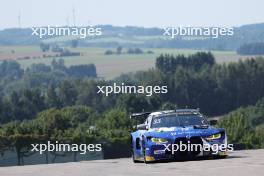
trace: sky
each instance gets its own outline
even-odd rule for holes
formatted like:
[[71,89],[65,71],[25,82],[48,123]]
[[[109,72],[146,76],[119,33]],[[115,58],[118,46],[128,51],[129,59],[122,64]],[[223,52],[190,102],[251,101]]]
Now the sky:
[[53,25],[72,25],[74,24],[82,26],[102,24],[109,24],[117,26],[131,26],[154,27],[163,27],[168,26],[172,27],[183,26],[232,26],[240,26],[245,24],[260,23],[264,22],[264,0],[1,0],[0,11],[0,29],[15,27],[31,27]]

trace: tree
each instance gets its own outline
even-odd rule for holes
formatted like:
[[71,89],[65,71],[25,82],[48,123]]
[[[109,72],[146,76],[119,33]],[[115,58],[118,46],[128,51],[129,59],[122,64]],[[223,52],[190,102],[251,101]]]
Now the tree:
[[106,138],[113,138],[120,137],[120,138],[129,136],[129,131],[131,128],[131,123],[128,115],[125,110],[119,108],[115,108],[108,111],[103,114],[103,118],[99,121],[97,121],[96,127],[98,128],[99,132],[100,135]]
[[263,55],[264,53],[264,44],[263,42],[260,42],[256,43],[247,43],[242,45],[237,49],[237,53],[243,55]]
[[49,51],[50,47],[50,45],[49,44],[41,43],[40,43],[40,50],[41,48],[42,52],[46,52]]
[[51,71],[51,67],[42,63],[37,63],[39,64],[32,64],[28,70],[27,68],[27,71],[37,73],[41,72],[46,73]]
[[16,80],[20,79],[23,75],[24,74],[24,70],[23,70],[18,62],[14,61],[3,61],[0,65],[0,76],[2,79],[5,78],[10,81]]
[[143,94],[143,96],[127,94],[126,94],[119,96],[119,98],[117,100],[117,106],[121,108],[125,109],[130,113],[141,112],[145,110],[147,110],[146,111],[150,109],[150,106],[148,102],[144,96]]
[[76,38],[75,40],[71,40],[71,46],[72,48],[76,48],[78,46],[78,42],[79,42]]
[[111,50],[106,50],[104,54],[107,55],[113,55],[115,53]]
[[122,54],[122,47],[120,45],[118,48],[117,46],[116,53],[117,54],[119,54],[117,55]]
[[69,81],[63,81],[59,86],[58,94],[63,107],[66,106],[70,106],[74,105],[77,98],[78,93],[74,85]]
[[50,86],[48,89],[47,94],[47,99],[46,97],[47,104],[49,108],[58,108],[62,107],[62,103],[60,101],[54,86]]
[[57,59],[53,59],[51,63],[51,66],[53,70],[57,70],[66,71],[67,69],[65,66],[64,60],[60,58],[61,59],[55,60]]
[[84,64],[82,65],[75,65],[71,66],[67,69],[67,73],[71,76],[79,78],[90,77],[95,77],[97,76],[96,72],[96,68],[94,64],[88,64],[84,65]]
[[254,143],[252,141],[254,137],[254,130],[250,125],[250,123],[247,117],[242,111],[241,109],[231,113],[226,117],[219,122],[219,126],[225,128],[226,132],[227,132],[228,138],[230,143],[240,143],[245,144],[247,148],[249,148],[253,147]]

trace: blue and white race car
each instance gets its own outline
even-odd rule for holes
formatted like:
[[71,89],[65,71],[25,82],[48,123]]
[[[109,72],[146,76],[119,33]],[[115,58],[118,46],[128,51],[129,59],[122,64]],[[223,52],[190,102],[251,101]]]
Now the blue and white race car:
[[216,128],[212,126],[216,124],[216,120],[209,121],[200,113],[198,109],[179,109],[175,110],[171,110],[148,113],[142,113],[132,114],[130,118],[147,118],[143,124],[137,125],[137,131],[131,133],[131,139],[132,157],[134,162],[144,161],[146,163],[160,160],[184,159],[207,156],[217,156],[226,157],[228,149],[227,141],[227,137],[224,129],[220,128]]

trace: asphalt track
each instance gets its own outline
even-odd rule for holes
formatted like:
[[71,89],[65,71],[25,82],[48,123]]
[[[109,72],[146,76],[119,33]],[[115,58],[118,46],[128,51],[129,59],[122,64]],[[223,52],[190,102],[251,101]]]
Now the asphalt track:
[[157,176],[155,175],[164,176],[186,176],[184,175],[193,176],[216,176],[220,175],[233,176],[264,176],[264,149],[260,150],[248,150],[231,152],[229,158],[223,159],[195,160],[196,161],[181,161],[165,163],[166,162],[160,163],[147,164],[141,163],[133,164],[130,158],[107,160],[103,160],[87,161],[72,163],[40,165],[23,166],[5,167],[0,167],[0,176]]

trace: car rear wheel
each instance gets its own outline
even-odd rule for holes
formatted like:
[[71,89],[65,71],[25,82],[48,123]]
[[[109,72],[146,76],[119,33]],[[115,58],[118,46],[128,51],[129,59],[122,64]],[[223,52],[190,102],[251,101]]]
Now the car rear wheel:
[[220,155],[216,156],[213,158],[218,159],[224,159],[228,157],[228,155],[223,155],[219,156]]
[[136,160],[135,155],[133,149],[132,151],[132,161],[135,163],[139,163],[141,161]]

